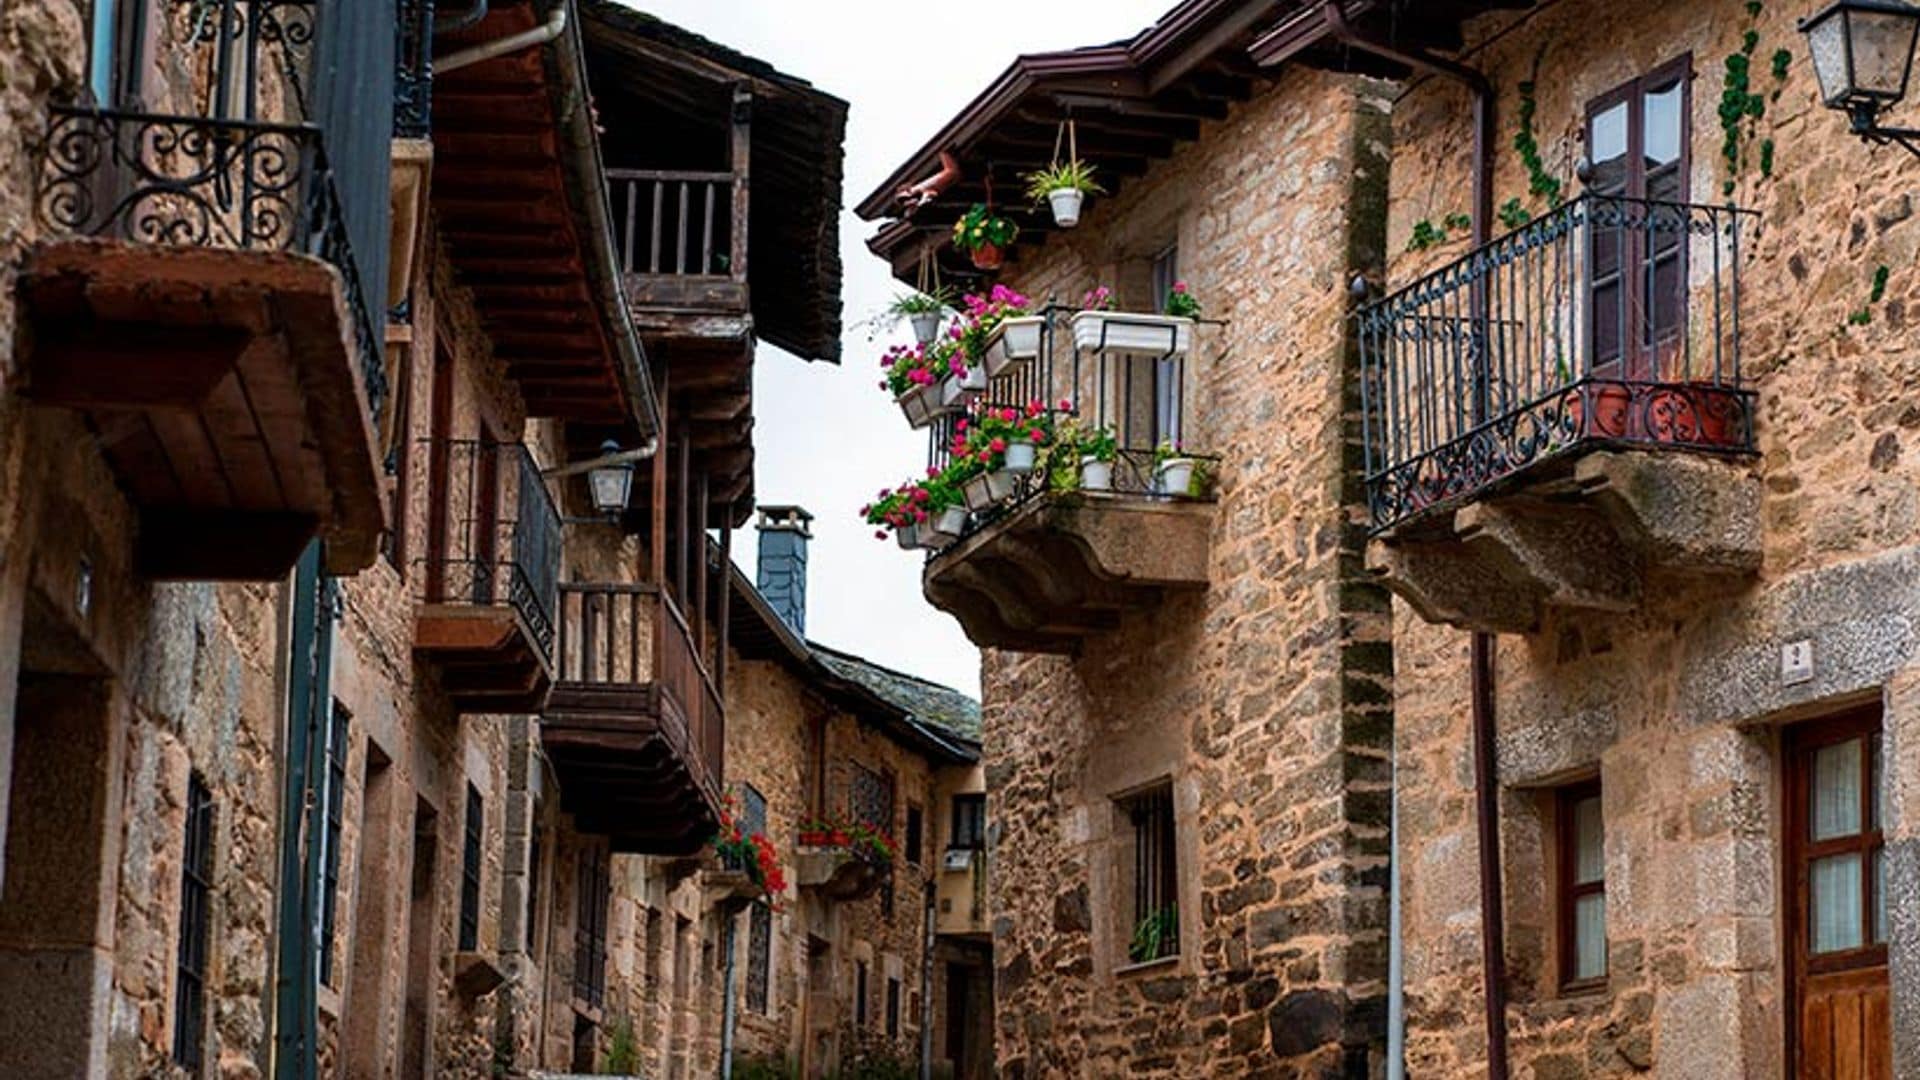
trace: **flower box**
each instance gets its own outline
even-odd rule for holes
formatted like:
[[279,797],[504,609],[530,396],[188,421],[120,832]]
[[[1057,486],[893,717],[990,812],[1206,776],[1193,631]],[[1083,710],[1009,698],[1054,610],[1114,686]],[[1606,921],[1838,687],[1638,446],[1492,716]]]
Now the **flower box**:
[[911,426],[916,429],[928,427],[935,419],[950,410],[942,399],[942,389],[938,382],[915,386],[897,397],[896,401]]
[[1101,354],[1139,355],[1167,359],[1183,358],[1190,350],[1193,319],[1150,314],[1088,310],[1073,315],[1070,324],[1076,349]]
[[963,487],[963,495],[968,509],[978,512],[989,510],[1012,497],[1016,489],[1016,474],[1003,469],[976,475],[967,480]]
[[928,519],[927,523],[921,526],[919,539],[921,546],[934,550],[941,550],[958,540],[965,531],[969,512],[963,507],[951,507]]
[[940,383],[942,411],[960,411],[987,390],[987,373],[983,367],[977,365],[968,369],[964,376],[951,374]]
[[1010,317],[999,323],[988,337],[983,349],[983,360],[987,379],[996,378],[1035,360],[1039,355],[1044,318],[1037,316]]
[[901,549],[912,550],[920,547],[919,528],[917,524],[909,524],[895,529],[895,537]]

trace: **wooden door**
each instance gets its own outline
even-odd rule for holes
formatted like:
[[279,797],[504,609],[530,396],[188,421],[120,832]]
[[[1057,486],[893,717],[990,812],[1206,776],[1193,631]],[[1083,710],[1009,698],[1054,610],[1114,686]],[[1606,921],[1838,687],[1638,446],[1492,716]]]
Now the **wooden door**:
[[1789,969],[1790,973],[1789,1050],[1793,1076],[1809,1080],[1833,1077],[1892,1080],[1886,920],[1880,710],[1877,706],[1792,729],[1787,738],[1786,773]]

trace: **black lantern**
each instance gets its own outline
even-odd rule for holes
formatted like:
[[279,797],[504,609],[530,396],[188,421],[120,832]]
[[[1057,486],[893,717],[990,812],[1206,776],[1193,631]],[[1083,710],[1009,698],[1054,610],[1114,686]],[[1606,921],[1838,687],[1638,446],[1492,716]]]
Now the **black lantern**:
[[[617,516],[627,508],[632,486],[634,466],[632,461],[622,461],[615,463],[602,465],[589,470],[588,478],[592,503],[597,512],[608,517]],[[600,447],[603,458],[611,458],[621,453],[618,444],[609,440]]]
[[1897,0],[1839,0],[1818,13],[1801,21],[1800,29],[1806,36],[1822,100],[1830,108],[1847,112],[1855,133],[1875,143],[1897,142],[1920,155],[1915,140],[1920,131],[1880,127],[1878,115],[1902,101],[1908,89],[1916,43],[1920,38],[1920,7]]

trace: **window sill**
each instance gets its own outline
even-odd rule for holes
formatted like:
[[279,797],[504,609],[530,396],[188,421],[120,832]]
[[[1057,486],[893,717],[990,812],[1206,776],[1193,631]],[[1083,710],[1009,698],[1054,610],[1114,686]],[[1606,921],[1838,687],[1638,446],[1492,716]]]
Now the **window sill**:
[[1161,972],[1177,968],[1180,958],[1179,953],[1149,961],[1125,964],[1114,969],[1115,977],[1123,978]]
[[1560,985],[1554,996],[1559,999],[1586,999],[1606,995],[1610,989],[1610,981],[1605,975],[1592,978],[1567,982]]

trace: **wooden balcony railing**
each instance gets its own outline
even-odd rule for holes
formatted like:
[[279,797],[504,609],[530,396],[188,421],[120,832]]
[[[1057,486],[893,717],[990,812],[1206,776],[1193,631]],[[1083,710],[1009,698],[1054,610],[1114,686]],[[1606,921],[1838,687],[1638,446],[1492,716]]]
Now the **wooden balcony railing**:
[[572,688],[616,689],[654,686],[661,704],[659,721],[663,729],[684,721],[685,731],[663,731],[669,740],[687,746],[702,786],[717,794],[724,771],[725,708],[708,666],[701,657],[684,616],[670,595],[651,583],[565,583],[559,586],[558,640],[556,650],[556,683],[561,690]]
[[615,216],[615,226],[623,272],[629,275],[713,277],[744,282],[747,263],[747,188],[735,173],[728,171],[695,171],[607,169],[607,175]]

